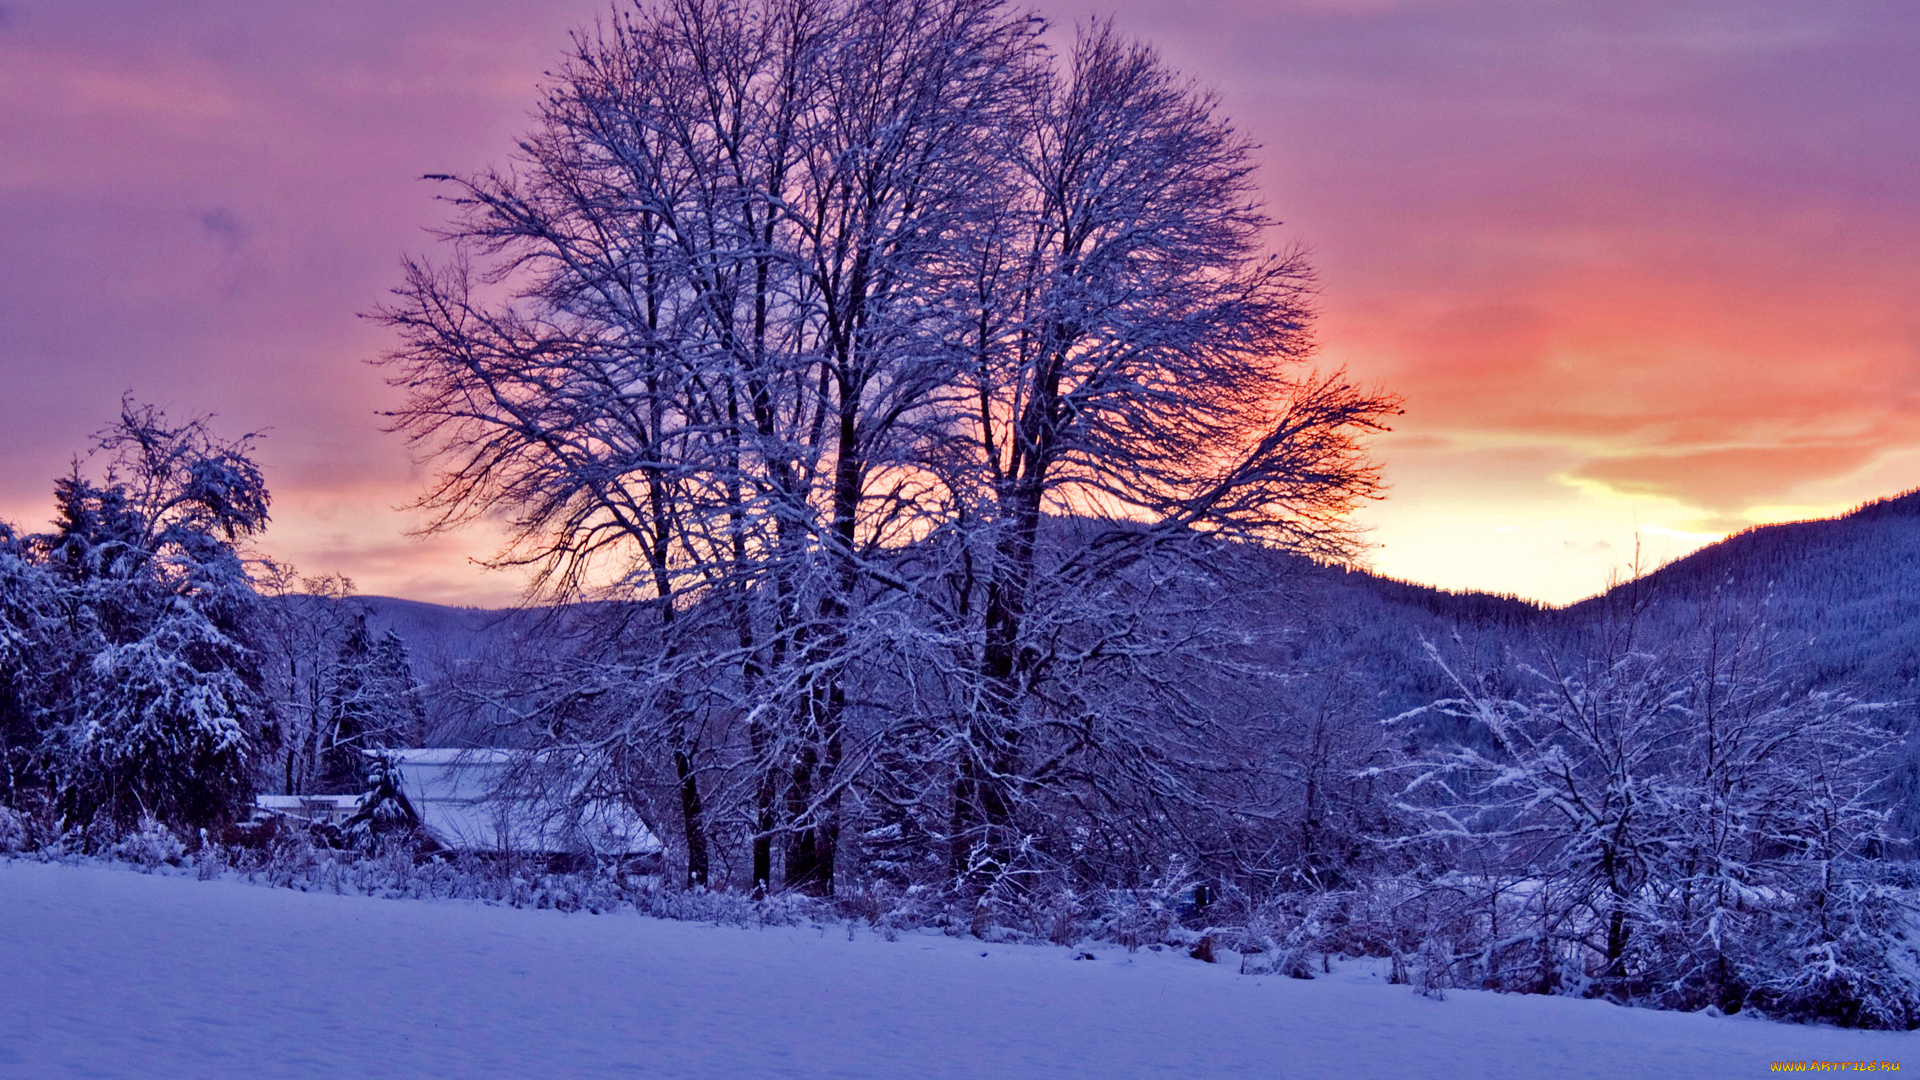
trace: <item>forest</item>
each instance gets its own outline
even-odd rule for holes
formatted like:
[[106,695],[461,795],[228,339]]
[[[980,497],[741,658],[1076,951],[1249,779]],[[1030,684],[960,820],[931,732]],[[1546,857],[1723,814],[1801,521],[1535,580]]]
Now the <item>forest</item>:
[[[1883,501],[1836,520],[1755,530],[1563,610],[1370,576],[1353,509],[1386,494],[1367,445],[1400,410],[1393,394],[1314,365],[1314,273],[1256,202],[1252,148],[1209,96],[1145,45],[1096,20],[1058,49],[1043,21],[998,0],[673,0],[629,9],[576,37],[508,165],[440,177],[449,216],[437,254],[407,259],[391,299],[371,313],[396,344],[379,362],[405,402],[388,420],[436,471],[419,504],[440,531],[505,520],[511,537],[493,563],[531,581],[522,609],[488,616],[356,596],[343,577],[306,578],[258,553],[271,502],[252,444],[130,400],[55,490],[52,532],[0,528],[0,850],[107,852],[172,836],[182,853],[244,847],[255,794],[355,793],[377,787],[381,750],[427,746],[504,748],[592,773],[564,789],[624,798],[667,844],[663,894],[808,904],[955,934],[1232,949],[1261,971],[1307,979],[1332,955],[1392,957],[1395,976],[1432,995],[1460,986],[1893,1029],[1917,1028],[1914,703],[1920,670],[1920,494]],[[345,833],[285,835],[245,858],[430,865],[439,855],[404,820],[367,812]]]

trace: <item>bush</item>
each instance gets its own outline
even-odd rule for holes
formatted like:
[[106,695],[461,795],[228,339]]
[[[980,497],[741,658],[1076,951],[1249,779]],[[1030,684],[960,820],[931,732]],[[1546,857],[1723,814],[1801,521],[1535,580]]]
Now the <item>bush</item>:
[[136,828],[122,837],[109,851],[115,858],[134,863],[148,870],[164,865],[179,866],[187,852],[185,844],[167,828],[151,816],[141,818]]
[[7,806],[0,805],[0,853],[9,854],[20,853],[30,850],[32,846],[28,821],[23,814]]

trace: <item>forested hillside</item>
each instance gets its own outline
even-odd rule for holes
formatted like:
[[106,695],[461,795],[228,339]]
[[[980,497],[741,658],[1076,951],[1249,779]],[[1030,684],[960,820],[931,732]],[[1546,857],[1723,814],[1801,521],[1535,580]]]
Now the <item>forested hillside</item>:
[[[1261,650],[1271,662],[1320,673],[1335,671],[1359,682],[1354,694],[1369,702],[1357,715],[1380,720],[1451,694],[1447,676],[1424,652],[1427,641],[1492,668],[1514,653],[1523,657],[1551,651],[1633,595],[1647,620],[1674,628],[1696,619],[1707,604],[1741,608],[1765,623],[1790,653],[1800,678],[1820,688],[1846,688],[1866,699],[1910,705],[1920,696],[1920,491],[1874,502],[1842,517],[1752,528],[1582,602],[1558,609],[1509,596],[1444,590],[1278,553],[1260,554],[1267,587],[1238,595],[1237,604],[1251,608],[1228,621],[1268,627]],[[459,673],[492,660],[491,674],[567,639],[548,611],[457,608],[386,597],[361,597],[372,626],[407,642],[419,682],[430,689],[431,729],[444,740],[479,739],[456,692]],[[498,740],[506,735],[489,726],[486,739]]]
[[[1809,677],[1822,686],[1850,685],[1866,697],[1906,702],[1920,696],[1920,490],[1873,502],[1839,518],[1758,527],[1736,535],[1657,570],[1643,581],[1657,603],[1691,610],[1717,596],[1756,607],[1804,660]],[[1570,614],[1584,615],[1598,606],[1597,600],[1572,607]]]

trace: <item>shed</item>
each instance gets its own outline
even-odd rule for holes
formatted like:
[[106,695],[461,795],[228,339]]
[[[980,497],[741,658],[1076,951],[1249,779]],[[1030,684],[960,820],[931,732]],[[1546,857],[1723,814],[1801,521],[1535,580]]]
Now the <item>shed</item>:
[[285,816],[312,823],[339,826],[359,810],[363,796],[358,794],[284,795],[256,795],[257,816]]

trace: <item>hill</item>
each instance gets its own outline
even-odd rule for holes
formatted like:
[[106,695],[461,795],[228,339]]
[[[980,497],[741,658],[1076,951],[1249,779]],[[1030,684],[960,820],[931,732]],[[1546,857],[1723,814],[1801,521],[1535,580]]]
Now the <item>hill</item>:
[[[1848,689],[1868,699],[1904,702],[1920,700],[1920,490],[1867,504],[1838,518],[1754,527],[1593,598],[1559,609],[1507,595],[1447,590],[1279,554],[1263,556],[1272,587],[1249,594],[1249,605],[1273,605],[1285,610],[1228,614],[1233,622],[1283,621],[1289,633],[1270,644],[1272,660],[1323,670],[1336,668],[1362,676],[1377,716],[1396,715],[1450,692],[1445,676],[1425,656],[1423,642],[1445,643],[1485,666],[1497,665],[1507,653],[1552,649],[1601,617],[1630,591],[1645,601],[1651,617],[1674,627],[1686,623],[1707,603],[1739,605],[1763,618],[1791,649],[1810,685]],[[538,644],[556,625],[549,610],[455,608],[389,597],[362,597],[372,628],[395,631],[407,644],[422,684],[445,691],[465,665],[494,663]],[[471,728],[471,719],[457,719],[443,691],[431,707],[439,731]]]
[[[1797,650],[1815,686],[1847,686],[1870,699],[1910,702],[1920,696],[1920,488],[1895,497],[1871,502],[1841,517],[1752,528],[1667,565],[1647,576],[1636,586],[1653,590],[1653,603],[1686,610],[1715,599],[1743,604],[1763,614],[1769,625]],[[1568,613],[1579,617],[1603,606],[1604,596],[1571,607]]]

